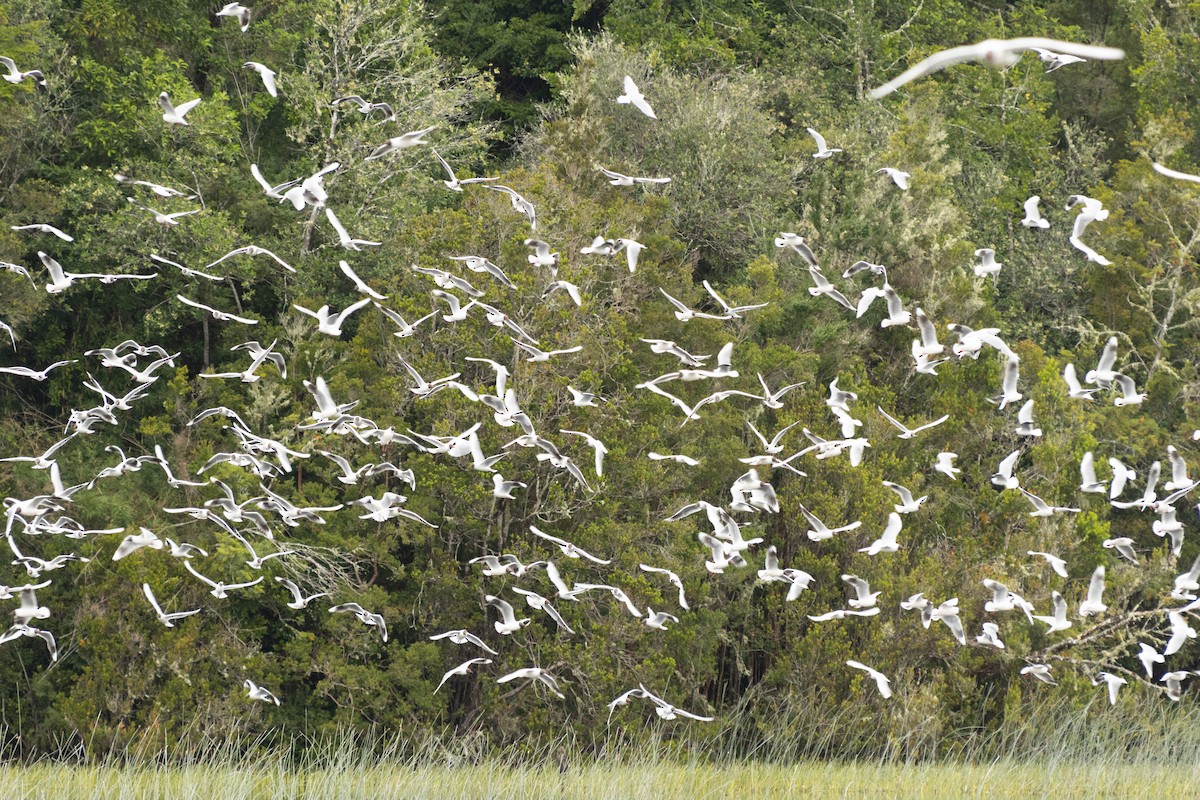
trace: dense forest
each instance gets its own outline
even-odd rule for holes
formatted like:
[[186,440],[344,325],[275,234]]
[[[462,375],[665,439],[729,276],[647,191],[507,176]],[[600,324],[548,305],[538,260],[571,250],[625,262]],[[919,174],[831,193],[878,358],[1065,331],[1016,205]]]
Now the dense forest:
[[[0,458],[0,484],[12,564],[0,570],[18,617],[0,649],[0,719],[24,754],[81,742],[92,752],[236,731],[306,736],[351,729],[473,737],[492,746],[563,734],[584,750],[606,740],[721,736],[748,750],[817,718],[830,721],[823,754],[851,754],[880,738],[935,753],[1050,703],[1110,710],[1101,672],[1125,681],[1111,711],[1132,718],[1195,702],[1161,677],[1200,667],[1185,577],[1200,551],[1194,495],[1163,508],[1178,458],[1200,479],[1200,276],[1200,187],[1154,170],[1200,171],[1193,107],[1200,92],[1200,13],[1195,4],[1132,0],[1008,2],[719,0],[256,0],[244,22],[201,0],[8,0],[0,10],[0,55],[46,79],[0,82],[0,317],[0,366],[55,367],[42,377],[0,372]],[[1125,58],[1051,66],[1030,52],[1008,68],[957,64],[874,100],[870,90],[945,48],[1020,35],[1119,47]],[[1072,363],[1081,381],[1115,348],[1115,367],[1145,398],[1126,405],[1111,376],[1074,397],[1062,373]],[[814,621],[854,597],[847,575],[868,580],[877,614]],[[913,369],[919,316],[946,346],[940,366]],[[964,354],[948,324],[998,330],[994,343]],[[1103,205],[1080,251],[1075,195]],[[502,635],[493,596],[533,621]],[[894,552],[865,553],[895,518],[903,523]],[[338,325],[298,311],[363,303]],[[609,705],[639,684],[668,704]],[[464,628],[496,652],[429,637]],[[1037,516],[1020,488],[1074,511]],[[1065,602],[1072,627],[1053,631],[1021,608],[1048,618]],[[1082,492],[1080,463],[1089,452],[1103,489]],[[928,499],[902,515],[889,481]],[[495,679],[532,666],[550,673],[546,682]],[[1104,609],[1079,615],[1100,574]],[[1048,228],[1021,224],[1034,194]],[[562,616],[555,620],[514,589],[537,592]],[[832,526],[862,526],[816,537],[806,512]],[[908,439],[881,412],[910,427],[949,418]],[[279,704],[248,698],[244,680],[269,689]],[[887,698],[851,659],[890,679]],[[632,82],[655,115],[621,101]],[[166,613],[200,611],[164,626],[143,584]],[[297,609],[283,579],[318,599]],[[44,583],[31,610],[15,587]],[[1139,644],[1172,654],[1143,667]],[[831,281],[851,306],[809,289]],[[814,129],[837,151],[816,159]],[[984,247],[1004,268],[978,272]],[[483,576],[485,555],[514,556]],[[526,346],[566,352],[531,362]],[[1017,415],[1030,399],[1038,436]],[[715,720],[669,719],[672,707]],[[960,474],[934,469],[944,451]],[[623,186],[620,176],[670,179]],[[35,631],[55,636],[55,660]],[[904,189],[883,168],[907,172]]]

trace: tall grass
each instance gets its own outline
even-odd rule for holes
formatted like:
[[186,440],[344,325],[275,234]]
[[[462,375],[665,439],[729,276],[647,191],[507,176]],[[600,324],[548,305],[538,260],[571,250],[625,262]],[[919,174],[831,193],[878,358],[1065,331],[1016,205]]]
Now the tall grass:
[[182,746],[167,749],[147,734],[123,751],[93,756],[82,741],[25,764],[0,767],[0,798],[149,800],[153,798],[328,798],[619,798],[918,797],[1088,797],[1194,796],[1200,783],[1200,713],[1189,707],[1155,705],[1132,716],[1106,704],[1081,708],[1050,702],[993,731],[949,731],[939,741],[912,731],[865,737],[853,748],[846,740],[848,730],[857,730],[861,710],[854,719],[821,719],[799,710],[770,730],[748,714],[735,714],[724,726],[655,725],[652,735],[634,739],[620,733],[583,746],[570,735],[499,748],[480,732],[413,739],[403,736],[345,732],[303,740],[233,734],[221,738],[199,737]]

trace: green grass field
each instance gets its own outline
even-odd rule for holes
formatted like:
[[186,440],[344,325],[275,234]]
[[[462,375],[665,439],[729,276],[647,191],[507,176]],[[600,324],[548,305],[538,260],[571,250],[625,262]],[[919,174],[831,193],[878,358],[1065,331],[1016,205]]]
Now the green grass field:
[[80,767],[45,764],[0,769],[0,797],[34,800],[193,798],[264,800],[279,798],[345,799],[372,798],[493,798],[497,800],[608,798],[631,800],[655,798],[764,798],[887,797],[926,798],[961,797],[1004,798],[1191,797],[1200,785],[1200,764],[1172,767],[1000,762],[989,766],[808,764],[777,766],[755,763],[725,767],[709,765],[612,765],[600,763],[559,771],[555,768],[532,769],[503,766],[334,768],[306,771],[251,764],[245,767]]

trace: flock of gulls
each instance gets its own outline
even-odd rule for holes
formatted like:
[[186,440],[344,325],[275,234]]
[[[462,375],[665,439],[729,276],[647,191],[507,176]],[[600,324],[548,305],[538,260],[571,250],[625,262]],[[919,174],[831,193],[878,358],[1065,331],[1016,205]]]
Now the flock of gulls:
[[[357,463],[351,456],[303,443],[293,447],[253,431],[236,410],[223,406],[203,410],[188,425],[220,424],[236,447],[212,455],[196,475],[222,463],[244,470],[258,479],[262,494],[243,498],[219,478],[182,478],[157,444],[153,453],[130,455],[110,444],[115,463],[79,484],[64,483],[57,457],[78,440],[116,424],[181,356],[157,346],[128,341],[88,351],[87,389],[97,396],[95,406],[70,413],[64,437],[40,454],[4,457],[50,477],[43,495],[4,498],[6,538],[16,565],[26,568],[29,583],[0,587],[0,597],[20,603],[0,643],[27,637],[41,639],[58,660],[50,608],[40,603],[53,583],[48,574],[89,559],[71,553],[44,559],[30,552],[49,537],[115,542],[110,559],[174,559],[217,600],[264,582],[268,566],[298,555],[275,534],[324,521],[327,513],[355,514],[364,520],[437,527],[405,506],[408,497],[396,491],[371,492],[365,485],[380,476],[415,491],[419,478],[401,463]],[[606,445],[586,430],[539,431],[521,405],[521,387],[510,382],[512,366],[473,356],[495,379],[486,389],[460,382],[461,372],[428,380],[400,355],[416,399],[451,390],[491,411],[494,423],[515,433],[499,454],[483,452],[478,423],[453,436],[395,430],[353,413],[358,402],[335,397],[323,377],[303,381],[315,405],[298,432],[373,447],[397,445],[452,460],[486,474],[498,503],[516,498],[528,485],[497,470],[512,448],[528,448],[575,491],[590,494],[604,475]],[[825,438],[797,422],[767,433],[746,422],[761,451],[740,460],[750,467],[727,487],[728,500],[701,499],[679,508],[668,520],[703,519],[696,539],[708,574],[745,568],[761,537],[744,537],[745,520],[781,511],[769,473],[781,469],[803,476],[804,459],[845,458],[860,465],[872,443],[859,434],[865,410],[835,377],[824,401],[836,436]],[[484,578],[547,579],[549,587],[512,586],[508,599],[485,591],[482,599],[496,638],[465,629],[431,633],[429,638],[473,655],[445,672],[437,688],[491,665],[503,642],[544,615],[560,635],[576,634],[555,604],[612,601],[654,632],[666,630],[689,611],[685,584],[675,570],[646,563],[638,567],[676,598],[677,608],[656,610],[632,599],[611,570],[597,583],[570,578],[548,557],[531,560],[513,553],[486,553],[470,560]],[[935,324],[920,307],[910,309],[888,281],[886,266],[859,260],[840,279],[869,280],[855,301],[821,269],[820,259],[803,237],[786,231],[774,241],[787,257],[799,257],[812,280],[811,295],[828,299],[859,319],[880,299],[887,310],[880,327],[914,327],[913,370],[925,375],[992,350],[1000,362],[996,413],[1017,409],[1014,430],[1019,437],[1040,437],[1032,400],[1023,400],[1019,358],[997,329]],[[436,285],[430,292],[433,312],[407,321],[343,259],[339,269],[363,298],[340,310],[294,306],[322,334],[339,337],[352,316],[375,312],[394,323],[398,339],[416,337],[435,316],[450,325],[481,314],[533,364],[558,361],[584,348],[544,349],[535,333],[484,296],[517,288],[502,267],[483,255],[450,257],[447,269],[412,266]],[[164,508],[244,547],[248,574],[218,574],[205,565],[206,550],[147,529],[90,529],[67,515],[74,497],[141,469],[159,470],[169,486],[213,493],[197,505]],[[1198,487],[1178,450],[1167,448],[1170,478],[1160,489],[1158,461],[1141,476],[1140,497],[1127,493],[1140,479],[1131,467],[1110,456],[1111,478],[1100,480],[1090,451],[1080,465],[1080,492],[1106,495],[1114,506],[1158,515],[1150,529],[1179,555],[1184,533],[1175,505]],[[677,395],[679,384],[701,381],[709,384],[740,376],[732,341],[713,355],[696,354],[674,341],[644,338],[651,352],[679,361],[677,367],[637,385],[679,409],[683,425],[699,420],[704,406],[733,399],[779,410],[800,382],[772,389],[760,373],[761,392],[721,388],[690,405]],[[970,60],[1006,68],[1032,48],[1051,70],[1087,59],[1121,58],[1121,51],[1041,39],[1018,39],[960,47],[933,56],[872,93],[876,98],[935,70]],[[1158,668],[1196,634],[1186,615],[1200,607],[1199,560],[1176,579],[1172,596],[1180,605],[1162,611],[1170,630],[1138,650],[1147,683],[1162,684],[1168,697],[1178,701],[1188,670]],[[1053,633],[1071,630],[1076,619],[1104,615],[1105,568],[1093,571],[1074,610],[1064,594],[1054,589],[1046,615],[1007,584],[986,578],[988,616],[1016,612]],[[327,205],[326,180],[344,168],[333,162],[309,176],[272,186],[254,164],[248,167],[268,199],[301,210],[322,208],[340,246],[350,253],[380,244],[355,238]],[[1146,397],[1119,368],[1118,338],[1113,336],[1080,382],[1075,366],[1067,364],[1062,378],[1073,401],[1137,405]],[[158,273],[71,273],[71,234],[36,221],[12,229],[55,246],[58,257],[38,250],[49,294],[65,293],[80,284],[154,280]],[[326,507],[300,507],[286,496],[293,460],[315,457],[337,466],[336,481],[362,497]],[[989,621],[969,635],[956,598],[930,599],[920,592],[898,602],[901,609],[918,613],[925,629],[939,621],[960,644],[1005,649],[1000,623]],[[883,560],[903,547],[904,520],[927,502],[896,482],[887,482],[897,501],[883,530],[860,541],[859,551]],[[202,379],[254,383],[271,370],[286,379],[287,357],[276,345],[250,340],[231,348],[248,359],[241,371],[200,374]],[[558,551],[580,576],[612,564],[568,539],[531,525],[520,549],[543,556]],[[706,280],[703,307],[696,308],[659,289],[680,322],[739,320],[767,304],[732,305]],[[1027,498],[1033,518],[1078,513],[1080,508],[1054,505],[1023,484],[1019,448],[999,460],[991,484]],[[813,623],[874,616],[881,612],[881,591],[872,591],[868,577],[844,573],[846,607],[808,616]],[[581,306],[586,300],[579,286],[558,275],[559,255],[548,242],[527,238],[529,268],[550,275],[544,294]],[[225,280],[217,271],[225,259],[266,256],[284,270],[295,271],[284,259],[264,248],[248,244],[199,269],[148,253],[155,263],[197,282]],[[756,574],[762,585],[786,584],[786,601],[796,600],[815,579],[798,566],[783,567],[774,546],[767,546]],[[537,210],[524,196],[490,178],[461,178],[432,147],[450,192],[473,186],[502,193],[536,232]],[[634,700],[648,701],[661,719],[713,719],[681,708],[640,683],[609,702],[609,717]],[[1079,209],[1069,241],[1092,262],[1108,263],[1080,239],[1088,226],[1109,216],[1099,201],[1074,194],[1066,207]],[[533,663],[494,677],[497,683],[536,687],[559,699],[570,687],[548,669]],[[598,236],[580,254],[611,258],[623,253],[630,273],[636,271],[642,243]],[[390,635],[384,617],[352,601],[330,605],[329,613],[350,615],[385,645]],[[141,585],[148,612],[169,628],[204,609],[175,609],[147,582]],[[812,542],[859,534],[862,521],[828,523],[801,506]],[[428,145],[432,126],[387,138],[363,162]],[[195,300],[182,291],[173,300],[230,326],[254,326],[259,320]],[[132,192],[179,204],[195,199],[188,191],[115,175]],[[279,574],[272,579],[296,611],[327,595]],[[184,127],[201,98],[175,103],[165,91],[158,98],[164,124]],[[1089,675],[1116,704],[1118,689],[1136,674],[1115,663]],[[185,225],[202,207],[165,213],[130,196],[129,204],[166,228]],[[949,418],[907,422],[877,407],[900,439],[917,439]],[[651,102],[628,76],[616,103],[657,120]],[[331,99],[388,122],[396,120],[389,104],[352,96]],[[0,366],[9,380],[41,381],[72,360],[43,367]],[[930,453],[929,468],[946,481],[959,480],[955,452]],[[1035,195],[1025,205],[1024,225],[1036,236],[1049,228]],[[600,169],[614,187],[662,184],[669,177],[637,177]],[[889,698],[893,691],[889,676],[858,660],[847,660]],[[974,273],[996,279],[1002,268],[992,249],[979,249]],[[1102,544],[1137,565],[1138,541],[1125,535]],[[573,407],[599,409],[606,399],[585,388],[569,388]],[[277,695],[246,675],[243,685],[250,700],[279,704]],[[700,463],[693,456],[651,452],[647,456],[676,470]],[[1029,551],[1065,580],[1072,577],[1064,560],[1052,552]],[[47,79],[0,56],[10,82]],[[1054,685],[1053,663],[1028,663],[1020,673]],[[233,2],[218,12],[248,29],[252,11]],[[273,97],[280,90],[273,69],[247,61]],[[888,166],[877,171],[906,192],[909,173]],[[820,160],[841,153],[810,127]],[[38,283],[26,265],[3,263],[5,269]],[[786,438],[799,425],[806,445],[797,449]],[[947,345],[938,338],[944,330],[956,339]],[[1,322],[14,344],[17,332]]]

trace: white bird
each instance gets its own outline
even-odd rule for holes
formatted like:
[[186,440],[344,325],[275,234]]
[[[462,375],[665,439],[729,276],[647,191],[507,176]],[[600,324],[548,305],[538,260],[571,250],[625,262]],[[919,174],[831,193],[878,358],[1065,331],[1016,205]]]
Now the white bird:
[[688,466],[696,466],[700,463],[697,459],[681,454],[662,454],[652,451],[646,453],[649,459],[657,461],[668,460]]
[[646,607],[647,617],[642,621],[646,626],[653,629],[667,631],[666,621],[678,624],[679,618],[669,613],[661,611],[655,612],[652,608]]
[[252,175],[268,197],[282,201],[285,198],[283,192],[299,182],[294,180],[274,186],[267,182],[256,164],[251,164],[250,169]]
[[1041,61],[1047,65],[1045,73],[1054,71],[1068,64],[1085,62],[1087,59],[1079,56],[1068,54],[1055,52],[1047,48],[1033,47],[1032,49],[1038,56]]
[[1040,681],[1049,685],[1057,686],[1057,682],[1051,677],[1051,669],[1050,665],[1042,663],[1028,664],[1020,670],[1020,675],[1030,675]]
[[618,252],[623,250],[626,254],[627,265],[630,273],[635,274],[641,252],[645,246],[641,243],[635,240],[628,238],[618,238],[616,241]]
[[1039,205],[1041,198],[1037,195],[1033,195],[1024,202],[1024,206],[1025,216],[1021,223],[1024,227],[1040,229],[1047,229],[1050,223],[1040,215]]
[[898,438],[903,439],[909,439],[913,438],[920,432],[934,427],[943,423],[948,420],[949,414],[945,415],[933,421],[911,429],[883,410],[881,406],[877,406],[878,411],[901,432]]
[[158,102],[163,111],[163,118],[168,124],[189,125],[184,116],[192,109],[201,102],[201,98],[197,98],[177,106],[173,105],[167,92],[164,91],[159,94]]
[[559,259],[559,253],[555,252],[551,252],[550,245],[544,241],[530,238],[524,240],[524,245],[534,248],[534,253],[528,255],[527,260],[531,265],[549,268],[553,276],[557,276],[557,271]]
[[1148,679],[1153,679],[1154,663],[1160,664],[1165,663],[1165,657],[1161,654],[1153,647],[1145,643],[1139,643],[1139,651],[1138,658],[1142,664],[1146,673]]
[[1176,448],[1172,445],[1168,445],[1167,450],[1168,459],[1171,465],[1172,475],[1171,481],[1163,485],[1166,491],[1170,492],[1192,486],[1193,482],[1189,478],[1187,474],[1187,464]]
[[888,167],[884,167],[876,170],[876,174],[884,173],[893,181],[898,188],[905,191],[909,188],[908,180],[911,176],[910,173],[894,168]]
[[890,684],[890,679],[882,673],[864,664],[855,660],[846,660],[846,665],[856,669],[864,671],[875,683],[880,694],[885,699],[890,698],[893,694]]
[[433,635],[428,638],[433,641],[438,641],[443,639],[447,639],[452,643],[458,645],[464,645],[469,644],[480,648],[494,655],[498,655],[498,652],[491,648],[475,635],[464,629],[459,629]]
[[512,492],[516,489],[522,489],[527,488],[527,484],[517,481],[507,481],[500,473],[496,472],[492,474],[493,486],[493,497],[500,499],[516,499]]
[[1046,560],[1051,567],[1053,571],[1062,577],[1068,577],[1065,560],[1048,552],[1040,551],[1027,551],[1027,554],[1033,556],[1039,556]]
[[1020,456],[1021,450],[1014,450],[999,463],[997,471],[990,478],[990,482],[995,485],[1007,490],[1015,489],[1019,488],[1019,479],[1014,473],[1016,463]]
[[22,71],[18,69],[15,63],[11,58],[0,56],[0,65],[7,69],[7,73],[0,75],[3,79],[12,84],[18,84],[27,78],[31,78],[38,87],[46,89],[47,85],[43,72],[39,70]]
[[829,159],[834,153],[844,152],[839,148],[829,148],[823,136],[812,127],[805,128],[812,138],[813,138],[817,148],[817,152],[813,154],[813,157],[819,159]]
[[916,307],[915,312],[920,338],[919,342],[914,342],[912,350],[915,356],[918,351],[925,356],[936,356],[945,352],[945,346],[938,342],[935,328],[922,308]]
[[491,595],[485,595],[486,603],[498,609],[503,618],[494,622],[494,629],[502,635],[509,635],[519,630],[533,621],[529,618],[517,619],[513,607],[507,601]]
[[893,92],[900,87],[916,79],[953,65],[970,61],[981,61],[995,68],[1006,68],[1014,65],[1025,51],[1036,48],[1043,48],[1088,59],[1107,60],[1116,60],[1124,57],[1124,51],[1116,48],[1078,44],[1040,37],[1024,37],[1008,40],[985,40],[977,44],[954,47],[928,57],[885,84],[869,92],[871,99],[879,99]]
[[152,531],[141,526],[138,534],[131,534],[125,537],[114,552],[112,560],[118,561],[145,547],[160,550],[165,546],[163,541]]
[[1172,554],[1177,557],[1181,552],[1183,540],[1183,523],[1177,519],[1175,508],[1168,506],[1164,506],[1161,511],[1161,518],[1152,523],[1152,532],[1159,537],[1169,536],[1171,540]]
[[887,481],[882,481],[883,485],[898,495],[901,502],[893,506],[896,512],[902,514],[915,513],[928,498],[928,496],[923,496],[915,500],[910,490],[899,484]]
[[24,624],[16,624],[0,635],[0,645],[21,637],[38,637],[43,639],[47,646],[50,657],[55,663],[58,659],[58,651],[55,639],[51,632],[32,627]]
[[[1111,261],[1086,244],[1077,236],[1072,235],[1068,240],[1072,246],[1084,254],[1089,262],[1097,263],[1101,265],[1110,265]],[[1083,216],[1081,215],[1076,221],[1077,227],[1079,221]]]
[[689,610],[682,581],[676,573],[668,569],[651,566],[640,562],[639,568],[645,572],[665,575],[670,583],[678,590],[678,605],[685,610]]
[[293,581],[287,578],[277,575],[274,579],[278,582],[291,593],[293,600],[287,604],[288,607],[298,610],[304,609],[312,601],[321,597],[329,596],[328,592],[317,593],[309,596],[305,596],[298,585]]
[[[1176,599],[1189,600],[1195,601],[1196,596],[1192,593],[1200,589],[1200,556],[1196,557],[1190,569],[1186,572],[1176,576],[1171,596]],[[1190,605],[1184,610],[1190,610]]]
[[447,174],[449,179],[442,182],[450,191],[463,192],[463,186],[478,183],[484,183],[499,180],[495,177],[482,177],[463,179],[458,179],[450,165],[444,159],[435,149],[431,148],[431,151],[442,166]]
[[233,250],[223,256],[205,267],[207,269],[212,267],[231,257],[242,255],[249,255],[253,256],[262,255],[268,256],[291,273],[296,273],[296,269],[289,264],[272,251],[268,249],[255,245],[247,245]]
[[1035,615],[1031,617],[1048,625],[1047,633],[1053,633],[1071,628],[1073,624],[1067,617],[1067,604],[1060,592],[1054,591],[1052,595],[1052,608],[1053,612],[1052,616]]
[[775,246],[779,248],[787,247],[802,257],[810,267],[820,271],[820,267],[812,250],[803,237],[791,232],[782,232],[774,241]]
[[410,324],[398,313],[375,302],[375,307],[381,311],[387,318],[397,325],[399,329],[392,334],[399,338],[408,338],[415,335],[418,326],[423,322],[430,319],[438,314],[436,310],[416,320]]
[[800,421],[795,422],[780,430],[770,441],[755,427],[753,423],[747,420],[747,424],[751,430],[763,445],[764,452],[770,454],[778,454],[784,449],[780,442],[783,436],[794,427],[799,424]]
[[554,356],[578,352],[582,350],[582,346],[577,346],[570,348],[545,351],[532,345],[512,339],[512,343],[519,348],[527,352],[530,356],[524,360],[529,363],[540,362],[547,362]]
[[248,7],[242,5],[236,2],[228,3],[228,4],[214,14],[219,17],[224,16],[235,17],[243,33],[247,31],[250,23],[252,10]]
[[862,610],[838,609],[818,615],[806,615],[809,620],[816,622],[820,622],[834,620],[842,620],[849,616],[869,617],[878,615],[882,610],[877,606]]
[[331,314],[329,305],[323,305],[316,312],[294,303],[293,308],[300,312],[317,320],[319,332],[337,337],[342,334],[342,326],[352,314],[371,303],[371,298],[365,298],[348,306],[340,313],[336,315]]
[[1149,396],[1144,393],[1138,393],[1135,383],[1133,379],[1121,373],[1113,373],[1113,381],[1121,392],[1121,396],[1114,398],[1114,406],[1121,407],[1128,405],[1138,405]]
[[980,260],[973,267],[974,274],[978,277],[986,277],[990,275],[996,282],[999,273],[1003,267],[1003,264],[995,260],[995,253],[994,249],[988,248],[975,249],[974,256]]
[[949,359],[939,359],[935,361],[931,361],[923,349],[920,340],[913,340],[911,349],[914,360],[914,370],[919,373],[937,375],[936,368],[947,361]]
[[1092,395],[1100,389],[1084,389],[1078,380],[1075,369],[1073,364],[1069,363],[1064,368],[1063,376],[1068,388],[1068,396],[1073,399],[1092,400]]
[[994,348],[1011,360],[1016,359],[1016,355],[1000,337],[998,328],[989,328],[974,330],[965,325],[949,323],[947,329],[959,336],[959,341],[952,346],[952,351],[956,357],[978,359],[984,345],[986,344]]
[[657,119],[656,115],[653,109],[630,76],[626,75],[623,82],[624,93],[617,97],[616,102],[620,104],[631,104],[645,115],[653,119]]
[[540,682],[547,687],[549,691],[561,699],[565,699],[565,695],[560,691],[557,679],[554,675],[547,671],[538,667],[531,667],[517,670],[497,679],[497,683],[505,683],[520,679],[527,679]]
[[[334,229],[338,237],[339,245],[344,248],[356,251],[362,250],[360,246],[380,246],[381,242],[372,241],[354,238],[350,236],[348,232],[331,208],[325,207],[325,214],[330,224]],[[383,299],[379,297],[374,299]]]
[[809,274],[815,285],[808,288],[809,294],[814,297],[821,296],[826,296],[851,311],[855,311],[857,307],[839,290],[815,267],[809,266]]
[[1081,616],[1100,615],[1109,608],[1102,602],[1102,596],[1105,586],[1105,568],[1102,564],[1094,570],[1090,580],[1085,600],[1080,603],[1079,612]]
[[1166,656],[1170,656],[1178,652],[1189,639],[1197,638],[1198,632],[1188,624],[1187,620],[1180,612],[1170,611],[1168,617],[1171,627],[1171,634],[1162,654]]
[[71,287],[76,280],[89,279],[97,279],[104,283],[111,283],[117,280],[146,280],[157,277],[157,273],[145,275],[139,274],[122,274],[70,273],[65,271],[59,262],[42,251],[38,251],[39,258],[46,268],[51,280],[45,287],[48,294],[55,294],[60,293]]
[[20,232],[25,231],[35,231],[53,235],[66,242],[73,242],[74,238],[52,225],[37,223],[39,224],[17,225],[10,226],[12,230]]
[[253,61],[248,61],[243,64],[244,68],[250,69],[257,73],[260,77],[268,94],[272,97],[278,97],[277,89],[275,80],[277,73],[261,63]]
[[1074,507],[1053,506],[1049,504],[1041,498],[1022,487],[1018,487],[1020,491],[1024,494],[1034,507],[1034,511],[1030,512],[1030,516],[1043,517],[1048,517],[1058,513],[1079,513],[1082,509]]
[[815,542],[829,539],[838,533],[857,529],[862,525],[862,521],[856,521],[847,525],[836,528],[830,528],[801,504],[799,508],[808,521],[811,527],[806,533],[809,539]]
[[434,130],[437,126],[433,125],[423,129],[407,132],[397,137],[390,138],[383,144],[377,147],[364,161],[375,160],[398,150],[429,144],[422,137]]
[[584,438],[589,446],[594,449],[595,469],[597,477],[602,477],[603,465],[603,457],[609,452],[606,446],[597,438],[585,432],[571,430],[561,429],[560,433],[571,434]]
[[1121,686],[1127,685],[1127,680],[1121,677],[1105,671],[1101,671],[1092,679],[1093,685],[1098,685],[1102,682],[1106,684],[1109,699],[1111,705],[1115,705],[1117,701],[1118,693]]
[[1034,402],[1031,398],[1019,409],[1018,416],[1018,425],[1016,429],[1017,436],[1038,437],[1042,436],[1042,430],[1036,427],[1033,418],[1033,406]]
[[1158,680],[1166,684],[1166,692],[1169,699],[1177,702],[1181,697],[1182,681],[1195,673],[1188,671],[1174,671],[1163,674]]
[[258,320],[242,317],[228,312],[224,312],[201,303],[189,299],[181,295],[177,294],[176,299],[186,305],[208,312],[216,319],[220,321],[233,321],[249,325],[258,324]]
[[1152,162],[1152,168],[1158,173],[1168,177],[1180,180],[1189,181],[1195,183],[1200,183],[1200,176],[1181,172],[1168,168],[1156,162]]
[[847,601],[850,608],[859,609],[871,608],[877,605],[877,600],[881,593],[880,591],[871,592],[868,581],[851,574],[842,574],[841,578],[855,593],[856,597]]
[[667,300],[675,307],[676,311],[674,312],[677,319],[682,322],[686,322],[694,319],[730,320],[734,317],[727,313],[723,315],[716,315],[693,310],[676,299],[660,287],[660,291]]
[[902,528],[902,521],[900,515],[895,512],[891,512],[888,519],[888,523],[880,537],[865,548],[860,548],[858,552],[866,552],[870,557],[882,552],[897,552],[899,548],[897,537]]
[[854,400],[858,400],[858,394],[854,392],[840,389],[837,385],[839,377],[835,377],[829,384],[829,397],[824,401],[827,406],[831,408],[840,408],[845,411],[850,412],[848,402]]
[[700,721],[712,721],[714,717],[702,716],[691,713],[677,707],[650,692],[643,684],[638,684],[644,697],[651,700],[655,705],[655,712],[660,718],[670,721],[680,717]]
[[318,208],[324,205],[328,199],[328,195],[324,187],[324,179],[326,175],[335,172],[342,165],[336,161],[327,164],[315,173],[305,178],[280,196],[280,203],[289,202],[297,212],[303,209],[308,205]]
[[453,676],[463,676],[467,675],[472,666],[490,664],[494,662],[490,659],[477,657],[468,660],[449,670],[444,675],[433,693],[437,693],[447,680]]
[[986,622],[982,626],[982,633],[976,637],[977,643],[994,647],[998,649],[1005,649],[1005,645],[999,637],[999,628],[996,623]]
[[386,644],[389,638],[386,624],[382,615],[368,611],[356,602],[350,602],[329,607],[329,613],[342,613],[349,612],[354,614],[358,621],[367,626],[376,628],[380,635],[382,642]]
[[462,262],[470,270],[477,273],[485,273],[490,275],[508,288],[513,289],[518,288],[498,266],[486,258],[470,255],[472,256],[449,256],[451,260]]
[[1114,457],[1110,457],[1108,461],[1113,473],[1109,488],[1109,495],[1110,499],[1114,499],[1122,494],[1127,482],[1134,480],[1136,478],[1136,474],[1134,470],[1128,467],[1122,462]]
[[244,688],[246,688],[249,699],[280,705],[280,701],[278,697],[269,690],[264,687],[258,685],[250,679],[246,679],[243,683]]
[[38,370],[23,366],[0,367],[0,374],[11,374],[16,376],[28,378],[40,382],[47,380],[51,371],[62,366],[77,363],[77,360],[64,360],[55,362],[43,369]]
[[639,184],[663,184],[671,182],[671,178],[657,177],[653,178],[629,176],[602,167],[598,167],[599,171],[601,172],[608,178],[611,185],[629,187]]
[[336,107],[345,102],[352,102],[363,116],[367,116],[377,110],[384,111],[386,116],[376,125],[396,120],[395,112],[390,104],[386,102],[369,102],[356,93],[339,97],[332,100],[330,106]]
[[1018,390],[1019,370],[1019,361],[1015,356],[1011,356],[1006,361],[1003,373],[1001,394],[992,398],[987,398],[988,402],[996,403],[1002,411],[1009,403],[1016,402],[1024,397]]
[[1118,338],[1114,336],[1107,340],[1099,358],[1096,367],[1085,375],[1085,381],[1090,384],[1094,384],[1107,389],[1117,374],[1114,369],[1118,345]]
[[582,306],[582,297],[579,287],[575,284],[565,280],[556,280],[549,283],[540,298],[544,300],[556,291],[561,290],[566,291],[568,295],[578,308]]
[[542,531],[534,526],[530,526],[530,532],[542,539],[549,541],[558,546],[565,556],[577,559],[581,557],[601,565],[607,565],[611,563],[611,560],[604,560],[590,554],[569,541],[553,536]]
[[158,602],[152,589],[147,582],[142,584],[143,593],[152,606],[158,619],[167,627],[174,627],[174,623],[179,620],[200,613],[201,609],[197,609],[183,612],[176,612],[168,613],[164,612]]
[[611,724],[611,717],[616,708],[627,705],[634,699],[644,699],[648,697],[647,691],[643,688],[636,688],[626,691],[617,697],[607,705],[609,711],[608,720],[608,724]]
[[514,190],[509,187],[500,185],[486,185],[485,188],[506,194],[509,198],[512,207],[514,211],[525,216],[529,221],[531,230],[536,230],[536,210],[533,204]]
[[961,469],[954,466],[954,461],[958,457],[956,453],[943,451],[937,455],[934,470],[946,475],[953,480],[957,480],[956,475],[962,473]]
[[28,584],[21,588],[19,597],[20,605],[13,613],[15,625],[26,625],[34,619],[47,619],[51,614],[50,609],[39,604],[36,595],[37,586]]
[[1129,537],[1117,537],[1107,539],[1102,542],[1102,546],[1108,549],[1116,549],[1118,554],[1136,566],[1138,563],[1136,553],[1133,548],[1133,540]]
[[190,560],[184,560],[184,567],[196,577],[204,583],[212,587],[210,594],[219,599],[224,599],[228,597],[228,592],[232,590],[247,588],[254,586],[263,581],[265,577],[261,576],[251,582],[229,584],[222,581],[214,581],[198,572]]
[[517,587],[512,587],[514,592],[524,596],[529,607],[543,611],[554,620],[559,629],[563,630],[569,634],[575,633],[565,621],[557,610],[549,603],[548,599],[534,592]]

